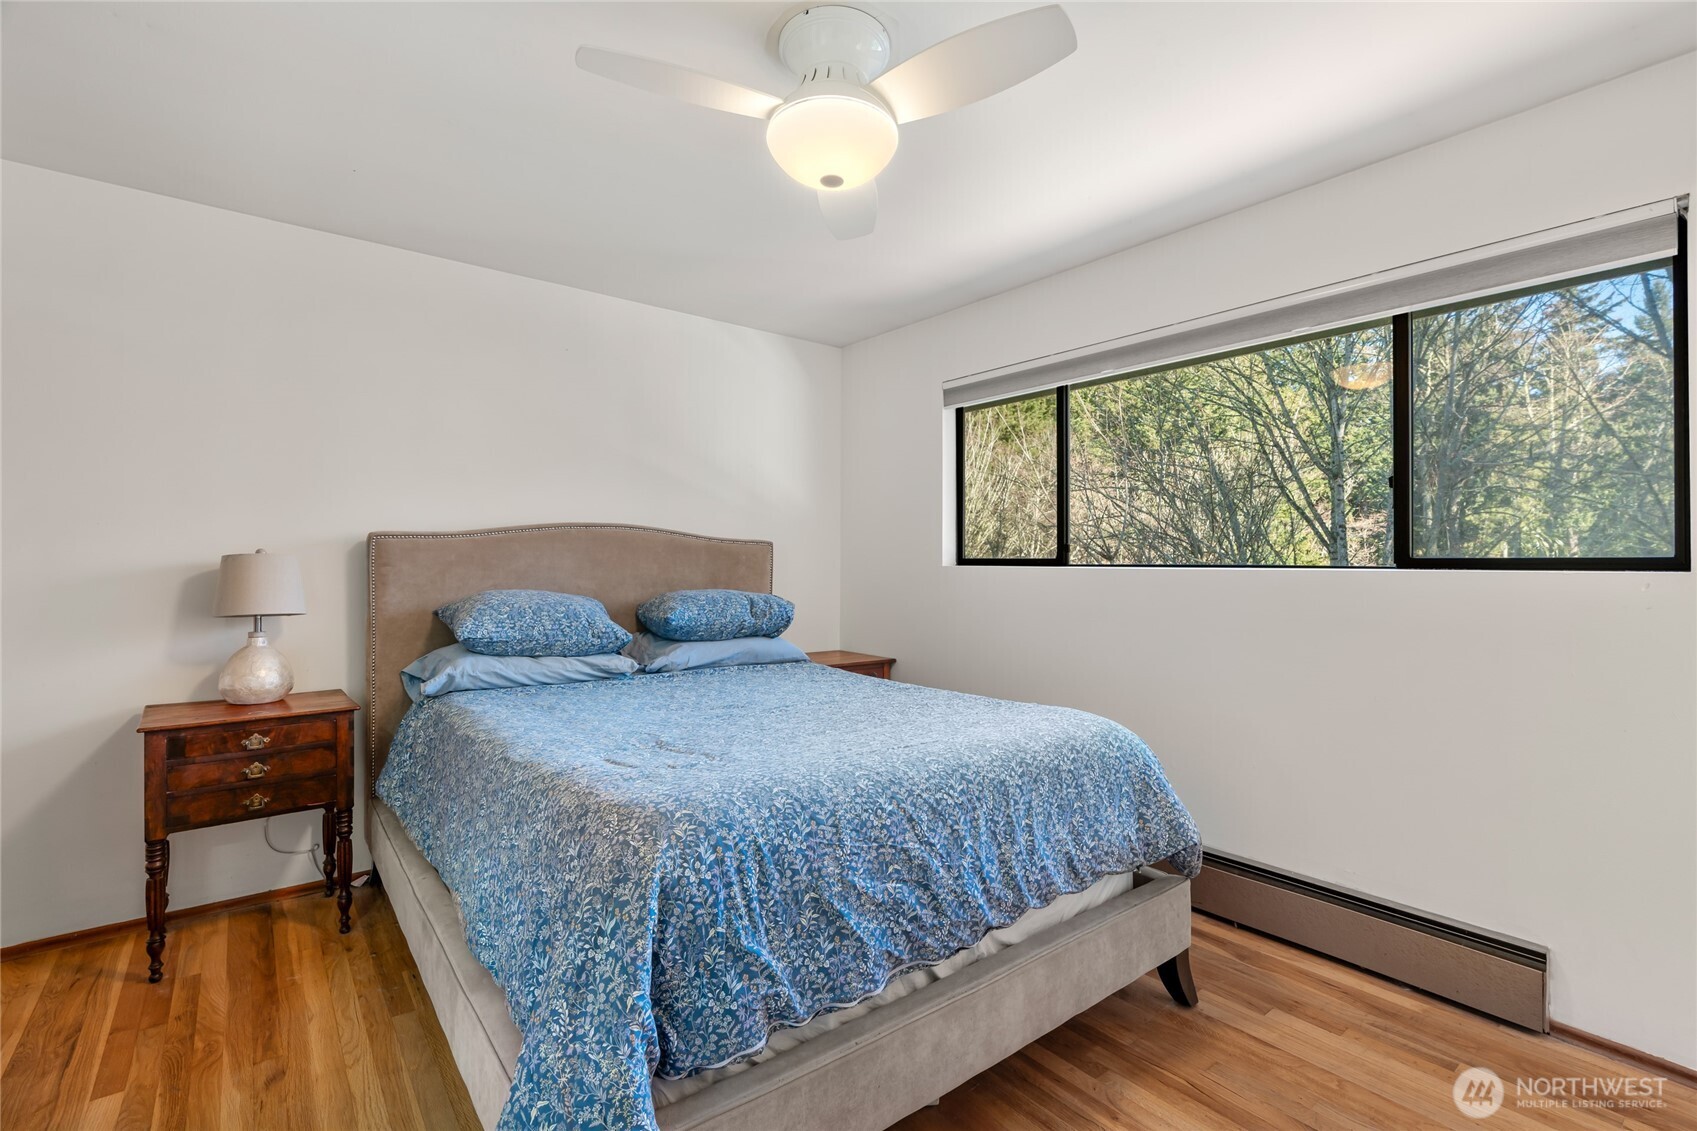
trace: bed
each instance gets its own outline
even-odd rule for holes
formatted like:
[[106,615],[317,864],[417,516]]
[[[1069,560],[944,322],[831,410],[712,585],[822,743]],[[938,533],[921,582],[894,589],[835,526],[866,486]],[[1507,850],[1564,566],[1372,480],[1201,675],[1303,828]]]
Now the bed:
[[[1169,857],[1185,872],[1195,867],[1194,829],[1135,736],[1092,716],[893,684],[803,664],[641,677],[615,684],[452,694],[409,715],[399,669],[451,639],[432,610],[481,588],[538,588],[592,594],[627,628],[640,601],[671,588],[771,589],[772,545],[615,525],[571,524],[486,531],[370,536],[369,776],[396,804],[367,800],[371,854],[483,1123],[508,1126],[654,1126],[672,1131],[887,1127],[1153,968],[1180,1004],[1196,1000],[1188,969],[1189,881],[1145,865]],[[1057,804],[1018,794],[1002,746],[1048,729],[1068,760],[1057,781],[1106,781],[1096,764],[1145,757],[1151,768]],[[980,752],[961,807],[876,803],[887,789],[913,796],[950,773],[952,749]],[[730,878],[678,865],[669,854],[705,829],[725,839],[717,860],[757,845],[751,863]],[[614,816],[594,843],[548,831],[582,794]],[[815,928],[823,966],[853,992],[839,1001],[801,976]],[[972,829],[979,813],[1017,812],[1030,838]],[[793,909],[775,875],[822,870]],[[577,884],[516,882],[546,851],[547,874],[571,874]],[[982,842],[997,866],[984,875],[952,862]],[[829,772],[789,773],[780,754],[803,751]],[[1118,815],[1128,840],[1092,836],[1089,821]],[[640,833],[646,813],[662,813],[670,841]],[[663,1082],[634,1080],[644,1051]],[[948,737],[917,735],[931,717],[948,721]],[[1026,839],[1054,851],[1005,853]],[[630,866],[628,845],[643,845],[642,868]],[[812,778],[862,783],[846,793]],[[628,890],[597,885],[630,874]],[[776,830],[804,831],[792,846]],[[637,834],[618,823],[636,813]]]

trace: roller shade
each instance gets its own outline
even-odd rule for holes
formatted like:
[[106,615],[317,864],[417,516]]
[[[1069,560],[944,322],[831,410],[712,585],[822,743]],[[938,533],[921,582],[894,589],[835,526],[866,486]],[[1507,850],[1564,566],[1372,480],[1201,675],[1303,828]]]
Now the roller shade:
[[1394,314],[1439,306],[1596,272],[1672,257],[1677,252],[1679,201],[1667,200],[1315,289],[952,380],[944,383],[944,405],[952,407],[1003,399],[1116,374],[1150,369],[1387,318]]

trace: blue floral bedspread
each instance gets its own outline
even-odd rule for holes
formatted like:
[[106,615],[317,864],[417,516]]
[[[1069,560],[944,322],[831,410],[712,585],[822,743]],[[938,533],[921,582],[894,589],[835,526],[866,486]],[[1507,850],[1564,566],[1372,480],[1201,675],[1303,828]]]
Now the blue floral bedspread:
[[415,704],[400,725],[377,790],[460,901],[470,947],[503,987],[524,1042],[501,1128],[655,1128],[650,1075],[674,1078],[752,1056],[773,1031],[875,994],[897,973],[945,959],[1026,912],[1108,876],[1167,858],[1189,876],[1200,866],[1198,831],[1145,744],[1123,727],[1082,711],[993,700],[795,663],[705,670],[558,686],[460,692]]

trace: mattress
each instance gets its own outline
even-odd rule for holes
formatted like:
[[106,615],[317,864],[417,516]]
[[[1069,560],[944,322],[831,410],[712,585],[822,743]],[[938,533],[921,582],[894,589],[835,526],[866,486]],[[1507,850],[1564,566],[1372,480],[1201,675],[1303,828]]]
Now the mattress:
[[906,977],[956,959],[1035,910],[1161,859],[1191,874],[1199,863],[1197,831],[1148,748],[1125,728],[1091,714],[868,679],[808,663],[707,670],[569,685],[455,693],[415,705],[399,725],[376,790],[459,901],[468,948],[498,981],[522,1040],[502,1129],[656,1125],[657,1079],[678,1085],[669,1101],[706,1084],[699,1078],[772,1053],[770,1038],[836,1019],[876,996],[912,993]]

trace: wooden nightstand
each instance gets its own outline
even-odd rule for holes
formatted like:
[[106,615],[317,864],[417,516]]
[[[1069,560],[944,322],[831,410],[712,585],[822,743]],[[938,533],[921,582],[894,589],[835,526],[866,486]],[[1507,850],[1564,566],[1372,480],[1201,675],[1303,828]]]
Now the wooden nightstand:
[[353,717],[359,706],[341,690],[298,693],[263,705],[232,705],[223,700],[146,706],[138,729],[145,737],[145,817],[149,982],[162,979],[170,833],[315,808],[324,810],[325,896],[336,893],[342,934],[350,931],[352,810],[354,797]]
[[843,670],[881,678],[888,679],[895,660],[891,658],[840,650],[807,653],[811,661]]

